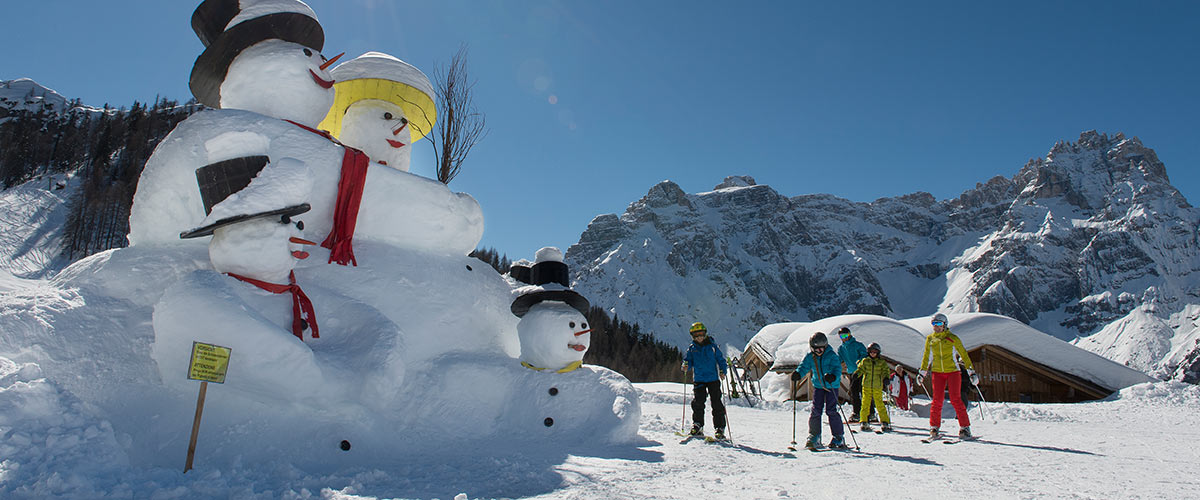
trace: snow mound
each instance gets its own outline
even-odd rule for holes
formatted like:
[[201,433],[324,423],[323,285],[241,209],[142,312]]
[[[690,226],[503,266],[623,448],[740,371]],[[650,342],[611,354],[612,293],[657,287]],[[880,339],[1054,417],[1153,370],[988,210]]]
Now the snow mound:
[[1119,401],[1143,403],[1152,406],[1179,406],[1195,408],[1200,408],[1200,386],[1177,381],[1166,381],[1140,384],[1125,388],[1118,392],[1114,399]]

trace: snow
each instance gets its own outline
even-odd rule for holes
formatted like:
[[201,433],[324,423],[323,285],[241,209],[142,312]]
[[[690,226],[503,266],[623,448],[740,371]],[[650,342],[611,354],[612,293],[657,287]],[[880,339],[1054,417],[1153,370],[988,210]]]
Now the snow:
[[[264,460],[248,455],[233,463],[216,464],[211,456],[215,443],[232,433],[246,449],[273,447],[273,439],[297,436],[289,432],[244,432],[285,424],[256,419],[223,428],[206,411],[193,472],[181,473],[187,439],[153,444],[161,464],[149,464],[128,450],[139,438],[74,395],[36,365],[0,358],[0,481],[0,494],[7,498],[265,498],[380,499],[384,498],[665,499],[726,498],[897,498],[971,496],[994,498],[1189,498],[1199,485],[1192,470],[1200,455],[1195,446],[1200,387],[1173,382],[1135,385],[1104,401],[1075,404],[989,404],[972,428],[980,439],[952,445],[919,443],[927,422],[920,413],[890,410],[897,431],[889,434],[855,433],[852,441],[861,451],[791,452],[793,403],[767,402],[749,408],[743,399],[729,401],[729,432],[735,443],[732,447],[695,441],[681,445],[675,433],[682,425],[686,387],[677,383],[635,384],[642,408],[637,440],[623,445],[582,447],[564,452],[534,438],[499,446],[462,443],[430,453],[376,461],[367,452],[361,463],[334,471],[312,472],[292,456],[277,456]],[[139,409],[163,411],[152,421],[186,428],[191,414],[141,401]],[[810,406],[805,401],[794,406],[801,434]],[[213,384],[207,395],[218,406],[230,391]],[[347,456],[370,447],[369,440],[357,439]],[[467,410],[476,404],[466,393],[457,402]],[[526,370],[530,381],[551,378]],[[412,440],[430,437],[404,432]],[[331,450],[325,460],[338,459]]]
[[327,69],[319,68],[324,61],[322,54],[296,43],[279,40],[265,40],[245,49],[234,59],[220,88],[220,108],[248,110],[314,127],[324,118],[333,102],[332,77]]
[[[0,271],[25,278],[41,278],[49,276],[66,266],[69,262],[60,255],[63,231],[68,211],[67,202],[78,185],[65,176],[59,176],[36,179],[0,192],[0,267]],[[57,179],[63,179],[66,189],[54,189]]]

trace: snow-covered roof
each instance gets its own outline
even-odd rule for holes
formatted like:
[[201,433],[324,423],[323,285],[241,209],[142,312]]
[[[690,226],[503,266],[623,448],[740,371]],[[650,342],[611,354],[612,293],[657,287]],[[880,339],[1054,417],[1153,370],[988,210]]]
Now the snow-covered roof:
[[[948,315],[950,330],[961,339],[968,350],[984,345],[998,346],[1052,368],[1096,383],[1108,389],[1117,390],[1137,384],[1154,381],[1148,375],[1058,339],[1009,317],[986,313],[961,313]],[[927,317],[902,320],[902,322],[926,335],[933,332]]]
[[[985,345],[997,346],[1049,367],[1085,379],[1112,390],[1154,380],[1145,374],[1060,340],[1011,318],[987,313],[962,313],[948,315],[952,332],[959,336],[968,350]],[[809,351],[808,340],[811,334],[818,331],[826,333],[831,347],[835,349],[842,345],[835,332],[843,326],[850,327],[854,337],[865,344],[878,341],[885,357],[912,367],[919,366],[923,352],[925,336],[933,332],[928,317],[899,320],[873,315],[842,315],[807,323],[778,323],[765,326],[750,340],[775,355],[775,366],[793,366],[798,364]]]
[[[841,327],[848,327],[854,337],[865,345],[875,341],[880,344],[883,356],[912,367],[919,366],[925,336],[916,330],[896,320],[881,316],[865,314],[836,316],[809,323],[782,323],[765,326],[752,340],[770,352],[774,352],[776,366],[793,366],[799,364],[809,351],[808,340],[813,333],[819,331],[826,334],[831,348],[836,349],[842,344],[836,333]],[[781,335],[780,331],[790,327],[791,331]],[[773,349],[772,345],[779,346]]]

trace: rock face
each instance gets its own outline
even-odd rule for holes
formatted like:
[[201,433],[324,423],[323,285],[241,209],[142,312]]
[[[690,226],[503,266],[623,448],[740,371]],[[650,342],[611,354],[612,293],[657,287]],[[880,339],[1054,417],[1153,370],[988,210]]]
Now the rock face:
[[870,313],[902,318],[945,312],[991,312],[1013,317],[1041,330],[1159,377],[1195,381],[1200,311],[1200,214],[1169,182],[1163,162],[1137,139],[1084,132],[1076,143],[1057,143],[1045,157],[1031,160],[1011,178],[995,177],[953,199],[939,201],[923,192],[861,203],[826,195],[785,196],[747,176],[728,177],[710,192],[687,194],[671,181],[662,181],[620,215],[598,215],[566,254],[576,289],[627,321],[634,321],[669,344],[687,345],[686,325],[703,320],[720,341],[739,346],[766,323],[811,320],[847,313]]

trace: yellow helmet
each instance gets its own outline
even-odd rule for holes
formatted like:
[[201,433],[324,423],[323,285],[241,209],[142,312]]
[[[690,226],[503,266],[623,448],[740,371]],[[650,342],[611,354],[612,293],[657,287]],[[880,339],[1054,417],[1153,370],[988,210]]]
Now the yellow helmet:
[[706,332],[706,328],[704,324],[700,322],[695,322],[690,326],[689,332],[693,334],[697,332]]

